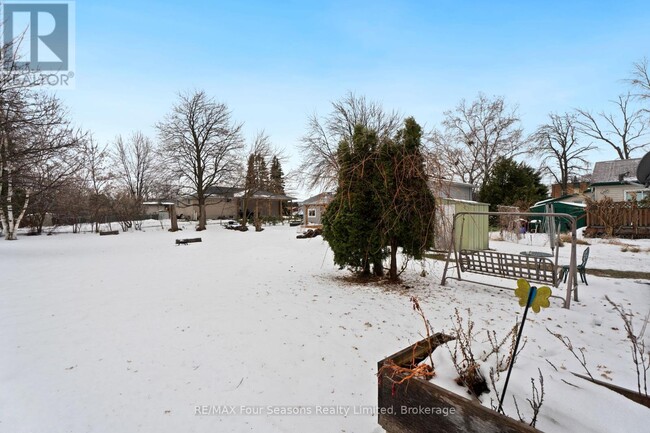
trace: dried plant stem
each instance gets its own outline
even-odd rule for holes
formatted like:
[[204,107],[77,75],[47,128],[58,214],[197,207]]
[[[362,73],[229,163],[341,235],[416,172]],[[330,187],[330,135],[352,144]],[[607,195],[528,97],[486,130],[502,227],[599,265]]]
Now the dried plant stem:
[[[543,376],[540,369],[538,368],[540,388],[537,388],[534,378],[531,378],[532,398],[527,398],[526,400],[533,411],[532,418],[529,424],[530,426],[535,427],[538,420],[539,413],[543,404],[545,393]],[[513,394],[513,399],[518,417],[521,422],[527,423],[527,422],[520,410],[515,396]]]
[[418,298],[412,295],[411,300],[413,306],[413,310],[414,310],[419,314],[423,321],[425,327],[427,342],[429,345],[429,359],[432,370],[435,368],[434,363],[432,357],[432,353],[433,351],[431,345],[430,338],[432,333],[430,324],[419,304]]
[[576,352],[576,350],[573,345],[569,337],[564,336],[558,333],[553,333],[550,329],[546,328],[548,332],[559,340],[573,355],[579,362],[589,377],[593,380],[594,379],[587,367],[586,360],[584,352],[584,348],[578,348],[577,350],[580,354],[580,357]]
[[632,359],[635,366],[637,377],[637,386],[639,394],[643,393],[648,397],[648,389],[647,385],[648,379],[648,371],[650,368],[650,357],[645,348],[645,343],[644,336],[650,316],[650,310],[642,322],[641,331],[637,334],[635,333],[632,320],[634,315],[631,311],[626,311],[621,304],[615,304],[608,296],[604,296],[623,320],[627,338],[630,342]]

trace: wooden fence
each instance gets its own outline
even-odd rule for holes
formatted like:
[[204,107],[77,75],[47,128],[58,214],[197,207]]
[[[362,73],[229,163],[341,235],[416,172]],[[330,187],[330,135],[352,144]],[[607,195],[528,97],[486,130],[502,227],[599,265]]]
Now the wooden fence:
[[587,226],[584,233],[588,236],[607,236],[641,238],[650,238],[650,207],[640,207],[636,202],[610,202],[606,203],[598,202],[593,202],[588,205],[586,211],[586,220]]

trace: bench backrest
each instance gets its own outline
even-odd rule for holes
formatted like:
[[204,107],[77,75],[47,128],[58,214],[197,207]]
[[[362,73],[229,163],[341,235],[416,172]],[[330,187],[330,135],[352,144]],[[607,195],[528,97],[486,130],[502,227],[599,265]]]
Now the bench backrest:
[[583,253],[581,266],[584,267],[585,267],[589,256],[590,247],[587,247],[584,251]]
[[504,278],[515,279],[523,278],[529,281],[532,281],[551,284],[555,287],[557,280],[555,266],[549,258],[532,257],[486,250],[461,250],[459,253],[459,259],[461,271],[466,272],[471,272]]

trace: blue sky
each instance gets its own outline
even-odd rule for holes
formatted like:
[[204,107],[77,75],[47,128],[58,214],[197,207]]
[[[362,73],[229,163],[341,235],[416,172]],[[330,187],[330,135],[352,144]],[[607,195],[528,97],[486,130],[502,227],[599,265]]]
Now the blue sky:
[[[310,113],[328,113],[330,103],[351,90],[415,118],[428,129],[439,125],[444,111],[452,108],[463,98],[470,100],[480,91],[490,95],[503,95],[510,104],[517,104],[527,133],[544,121],[549,112],[562,112],[577,107],[598,111],[609,108],[607,102],[628,89],[624,82],[634,61],[650,56],[650,5],[647,1],[394,1],[203,1],[76,1],[76,89],[59,92],[76,122],[104,143],[138,129],[155,138],[154,125],[169,111],[179,91],[203,89],[232,109],[234,119],[244,122],[247,140],[264,128],[276,145],[293,157],[285,163],[285,172],[299,162],[296,147]],[[594,161],[616,157],[605,148],[591,157]]]

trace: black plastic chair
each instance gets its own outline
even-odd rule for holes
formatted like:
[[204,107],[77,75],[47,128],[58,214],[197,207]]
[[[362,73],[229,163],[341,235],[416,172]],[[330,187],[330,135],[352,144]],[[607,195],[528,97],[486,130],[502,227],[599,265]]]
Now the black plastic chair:
[[[590,248],[588,246],[584,251],[582,257],[582,263],[577,266],[577,271],[580,276],[582,282],[588,285],[586,277],[586,266],[589,255]],[[563,282],[567,282],[568,272],[569,274],[570,265],[562,265],[561,278],[563,278]]]

